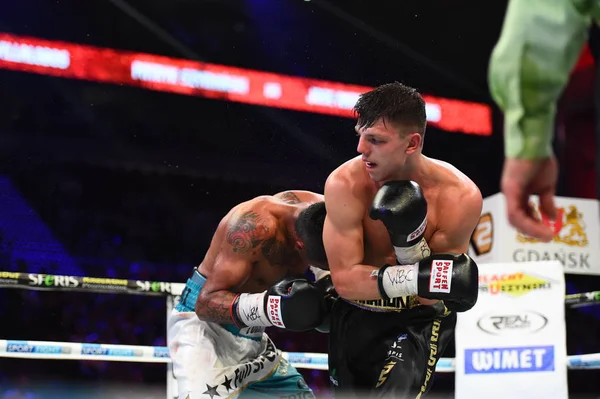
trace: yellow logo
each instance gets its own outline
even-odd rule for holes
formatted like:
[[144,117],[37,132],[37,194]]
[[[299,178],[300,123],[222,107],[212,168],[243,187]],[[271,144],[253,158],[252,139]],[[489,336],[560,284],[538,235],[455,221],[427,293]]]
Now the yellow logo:
[[389,361],[383,368],[380,374],[378,381],[375,388],[379,388],[387,379],[389,373],[397,363],[396,361]]
[[[553,242],[565,244],[571,246],[584,247],[588,245],[588,239],[585,230],[585,225],[582,214],[575,205],[571,205],[567,208],[561,207],[557,209],[557,217],[555,221],[551,221],[547,216],[540,214],[538,206],[532,203],[531,204],[534,214],[539,219],[541,219],[544,224],[553,229],[554,233]],[[540,241],[517,232],[517,241],[524,243],[537,243]]]
[[479,277],[479,290],[492,295],[496,295],[504,293],[515,297],[519,297],[537,289],[547,289],[551,288],[551,283],[540,278],[522,273],[509,273],[503,274],[483,275]]

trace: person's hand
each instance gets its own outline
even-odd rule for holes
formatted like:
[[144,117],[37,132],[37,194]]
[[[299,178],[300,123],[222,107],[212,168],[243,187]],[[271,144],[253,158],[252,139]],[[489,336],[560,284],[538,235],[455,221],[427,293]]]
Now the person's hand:
[[525,235],[547,242],[551,241],[553,237],[553,231],[540,220],[534,216],[529,200],[530,195],[539,195],[539,211],[553,221],[556,217],[556,208],[554,202],[558,173],[557,159],[553,156],[548,158],[532,160],[509,158],[505,159],[501,182],[501,189],[506,198],[508,220],[511,225]]

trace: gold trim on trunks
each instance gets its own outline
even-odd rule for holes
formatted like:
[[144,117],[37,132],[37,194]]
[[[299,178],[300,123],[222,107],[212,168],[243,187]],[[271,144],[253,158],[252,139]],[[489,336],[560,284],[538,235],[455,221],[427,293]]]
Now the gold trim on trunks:
[[416,296],[405,296],[389,299],[391,300],[345,300],[349,303],[360,308],[372,311],[381,312],[400,312],[407,309],[411,309],[420,305],[420,304]]

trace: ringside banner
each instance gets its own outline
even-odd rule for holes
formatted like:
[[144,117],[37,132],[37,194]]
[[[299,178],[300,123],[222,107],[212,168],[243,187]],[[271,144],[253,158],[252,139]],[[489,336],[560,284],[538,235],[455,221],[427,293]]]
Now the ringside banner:
[[499,193],[484,199],[483,208],[479,223],[471,237],[470,255],[479,263],[500,262],[528,262],[557,260],[562,264],[564,273],[577,274],[600,275],[600,247],[596,244],[600,242],[600,205],[598,200],[564,197],[556,197],[556,204],[558,211],[556,220],[552,221],[540,214],[538,206],[539,202],[537,196],[532,196],[530,202],[535,214],[539,218],[555,232],[552,241],[544,243],[522,234],[508,224],[506,212],[506,203],[504,195]]
[[562,265],[557,261],[546,262],[492,263],[479,265],[479,295],[477,303],[470,311],[459,313],[455,336],[456,344],[455,399],[491,399],[548,397],[559,399],[568,397],[565,307],[564,303],[565,285]]
[[0,271],[0,286],[11,288],[24,288],[36,290],[63,291],[91,292],[98,293],[119,293],[139,295],[160,296],[179,295],[184,286],[183,283],[136,280],[131,280],[115,278],[59,275]]

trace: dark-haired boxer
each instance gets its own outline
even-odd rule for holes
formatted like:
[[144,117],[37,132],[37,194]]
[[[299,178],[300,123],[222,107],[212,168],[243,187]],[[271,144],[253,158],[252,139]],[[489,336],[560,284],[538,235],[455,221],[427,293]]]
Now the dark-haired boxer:
[[[235,206],[221,221],[217,228],[205,257],[188,280],[180,301],[170,315],[168,322],[168,344],[181,399],[255,397],[287,397],[314,398],[313,393],[297,371],[282,356],[265,332],[265,328],[273,326],[294,331],[321,330],[326,327],[331,297],[334,293],[328,273],[320,268],[327,268],[322,240],[322,231],[325,209],[322,195],[306,191],[288,191],[272,196],[261,196]],[[316,283],[306,277],[309,265],[316,277]]]
[[324,227],[324,244],[334,286],[341,299],[336,301],[331,311],[329,370],[335,393],[342,398],[363,397],[414,398],[426,394],[431,386],[436,363],[453,334],[457,312],[466,311],[476,303],[478,290],[478,272],[476,264],[466,255],[471,235],[478,222],[482,206],[482,197],[478,188],[468,177],[447,163],[426,157],[421,153],[426,125],[425,103],[416,90],[398,82],[381,86],[360,96],[355,106],[358,117],[356,128],[359,156],[344,163],[331,173],[326,182],[324,195],[327,212]]

